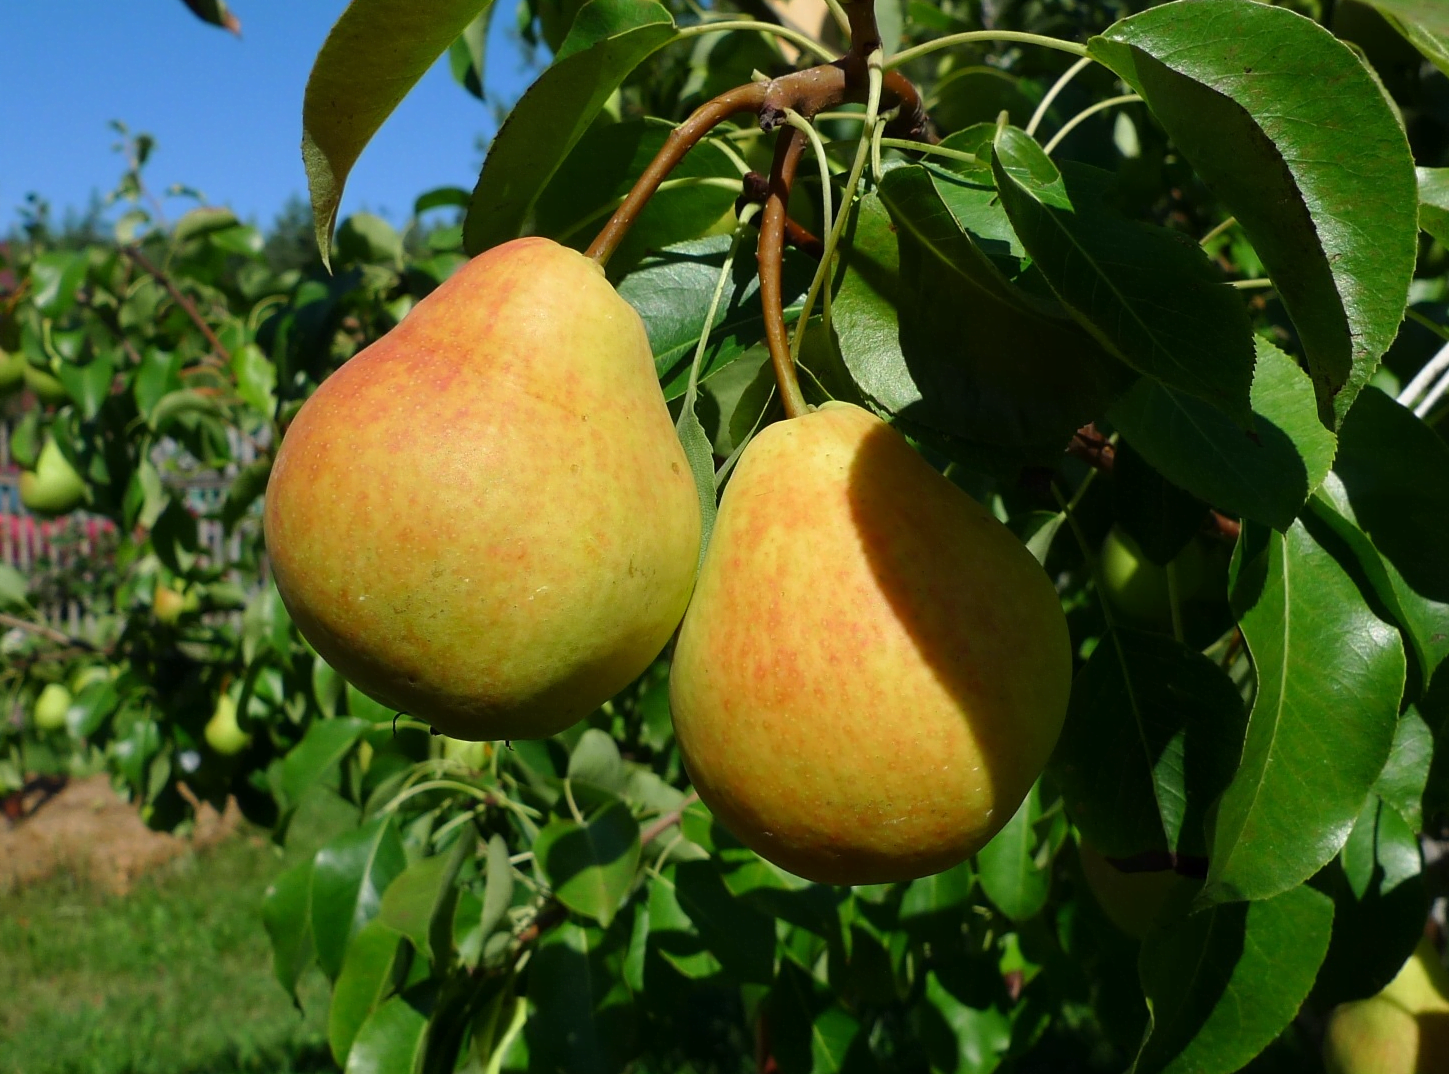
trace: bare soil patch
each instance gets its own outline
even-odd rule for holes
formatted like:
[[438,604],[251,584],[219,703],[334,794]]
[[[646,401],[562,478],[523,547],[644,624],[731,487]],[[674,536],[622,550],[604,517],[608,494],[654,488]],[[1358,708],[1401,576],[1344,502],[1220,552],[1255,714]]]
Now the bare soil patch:
[[187,852],[214,844],[234,833],[241,816],[232,802],[223,814],[204,804],[198,808],[195,826],[190,835],[178,836],[150,830],[141,820],[135,808],[118,797],[105,776],[101,775],[72,781],[25,819],[11,825],[0,820],[0,894],[63,870],[115,894],[123,894],[145,873]]

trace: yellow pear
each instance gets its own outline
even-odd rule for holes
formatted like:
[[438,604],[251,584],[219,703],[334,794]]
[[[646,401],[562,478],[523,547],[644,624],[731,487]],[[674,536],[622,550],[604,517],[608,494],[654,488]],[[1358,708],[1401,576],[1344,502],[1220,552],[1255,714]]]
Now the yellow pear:
[[1041,770],[1061,730],[1070,687],[1071,653],[1066,624],[1055,589],[1036,561],[998,520],[923,460],[900,435],[870,413],[846,403],[828,403],[812,413],[767,427],[746,449],[729,484],[675,652],[669,692],[676,732],[689,775],[704,802],[737,838],[782,868],[816,881],[856,885],[901,880],[944,870],[976,852],[1010,819]]
[[265,535],[277,586],[299,630],[328,663],[370,696],[460,739],[538,738],[556,733],[588,714],[643,671],[668,641],[688,604],[697,563],[701,524],[696,488],[662,396],[643,324],[592,260],[544,238],[513,241],[476,257],[413,309],[393,331],[346,363],[306,402],[287,432],[273,466],[266,500]]
[[1334,1009],[1325,1031],[1323,1053],[1326,1074],[1416,1074],[1419,1070],[1419,1026],[1414,1016],[1392,1001],[1381,996],[1344,1004]]
[[213,715],[205,726],[203,734],[208,745],[221,756],[232,756],[242,751],[251,741],[251,735],[241,728],[238,718],[238,707],[234,698],[224,693],[218,696]]
[[1414,952],[1381,994],[1397,1003],[1412,1014],[1432,1012],[1449,1013],[1449,973],[1441,962],[1436,948],[1428,938],[1424,936],[1419,942]]
[[57,683],[50,683],[43,688],[35,703],[33,713],[35,726],[40,730],[53,731],[65,728],[67,713],[73,699],[71,693],[64,685]]

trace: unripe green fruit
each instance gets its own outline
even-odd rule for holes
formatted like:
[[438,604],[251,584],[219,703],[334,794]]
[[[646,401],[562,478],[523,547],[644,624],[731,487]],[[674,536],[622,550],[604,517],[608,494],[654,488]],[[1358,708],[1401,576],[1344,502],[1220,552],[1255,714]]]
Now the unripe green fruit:
[[1186,905],[1192,894],[1192,882],[1170,870],[1131,873],[1120,870],[1091,845],[1083,842],[1078,850],[1085,880],[1099,906],[1112,923],[1129,936],[1141,940],[1159,924],[1173,908]]
[[1419,1028],[1415,1017],[1390,1000],[1378,996],[1342,1005],[1334,1010],[1325,1033],[1323,1055],[1326,1074],[1414,1074],[1424,1068],[1419,1065]]
[[18,353],[10,353],[0,348],[0,398],[10,395],[20,388],[24,381],[24,371],[27,363],[23,355]]
[[42,403],[49,405],[61,405],[70,401],[70,397],[62,382],[50,372],[27,362],[22,371],[24,381]]
[[[1105,540],[1100,553],[1099,580],[1108,599],[1117,611],[1141,623],[1166,626],[1172,620],[1167,569],[1150,561],[1131,537],[1118,527],[1113,527]],[[1192,540],[1172,562],[1177,578],[1179,602],[1190,599],[1201,589],[1207,574],[1203,552],[1196,542]]]
[[216,753],[225,756],[232,756],[242,751],[251,742],[251,736],[242,730],[238,722],[237,704],[230,696],[223,694],[218,698],[215,711],[204,730],[204,736],[207,743]]
[[486,742],[474,742],[459,740],[443,735],[443,756],[447,759],[457,762],[474,771],[480,771],[486,766],[490,752],[490,744]]
[[66,725],[66,714],[73,700],[70,692],[64,685],[52,683],[45,686],[36,701],[33,714],[35,726],[42,731],[54,731],[63,729]]
[[153,593],[153,614],[158,621],[167,625],[175,624],[185,609],[186,598],[177,590],[158,582]]
[[22,471],[20,479],[21,502],[30,510],[40,515],[60,515],[76,509],[85,501],[86,483],[62,453],[52,438],[47,440],[40,453],[34,471]]

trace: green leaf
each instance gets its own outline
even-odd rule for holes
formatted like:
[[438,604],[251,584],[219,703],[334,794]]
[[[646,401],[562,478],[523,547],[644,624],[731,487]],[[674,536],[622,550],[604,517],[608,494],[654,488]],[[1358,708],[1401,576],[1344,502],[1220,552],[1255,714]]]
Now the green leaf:
[[271,456],[266,456],[240,469],[232,480],[220,511],[220,519],[228,532],[232,532],[254,503],[264,495],[271,470],[273,460]]
[[1014,126],[1000,130],[992,147],[993,170],[1001,200],[1020,240],[1067,309],[1113,356],[1168,387],[1207,401],[1246,425],[1250,418],[1249,393],[1254,363],[1253,336],[1244,301],[1223,280],[1196,242],[1181,234],[1129,221],[1106,209],[1079,168],[1061,172],[1032,137]]
[[1323,489],[1334,510],[1365,533],[1381,557],[1388,588],[1379,593],[1404,626],[1419,661],[1423,686],[1449,651],[1449,558],[1444,555],[1443,535],[1449,532],[1449,445],[1413,413],[1376,389],[1365,390],[1340,430],[1340,450],[1334,471],[1342,486]]
[[37,256],[30,266],[31,302],[40,313],[50,318],[60,317],[74,306],[78,290],[85,280],[87,261],[85,253],[53,252]]
[[455,80],[466,90],[480,100],[486,100],[485,89],[486,45],[488,25],[492,9],[492,0],[487,0],[480,12],[449,47],[448,54],[450,69]]
[[613,1067],[605,1059],[601,1038],[599,1006],[609,983],[601,980],[594,950],[600,931],[565,922],[547,934],[534,953],[528,972],[528,997],[532,1011],[525,1028],[532,1070],[565,1071],[569,1074],[607,1074]]
[[1269,273],[1302,341],[1321,419],[1332,428],[1341,419],[1395,337],[1404,310],[1417,250],[1417,190],[1407,138],[1378,84],[1353,51],[1314,22],[1284,8],[1232,0],[1179,0],[1122,20],[1088,43],[1089,54],[1114,70],[1144,98],[1177,147],[1238,220]]
[[312,930],[319,964],[328,976],[335,979],[340,971],[348,943],[379,912],[383,892],[407,865],[402,843],[391,817],[383,817],[340,836],[316,852],[312,865],[311,904]]
[[[688,980],[712,979],[722,972],[721,963],[705,944],[693,922],[678,900],[674,878],[674,868],[670,867],[649,881],[647,906],[636,921],[643,921],[647,930],[641,959],[647,967],[647,953],[656,954]],[[647,977],[642,983],[647,987]]]
[[1066,722],[1051,764],[1070,816],[1089,841],[1107,857],[1128,858],[1151,852],[1197,856],[1206,855],[1204,824],[1208,808],[1228,784],[1238,763],[1246,717],[1236,685],[1215,663],[1168,636],[1120,628],[1104,637],[1074,681]]
[[361,929],[348,945],[340,973],[333,989],[328,1018],[328,1041],[332,1056],[339,1067],[346,1067],[350,1050],[362,1026],[395,987],[395,969],[402,936],[377,918]]
[[198,18],[207,23],[224,29],[238,36],[241,32],[241,22],[229,9],[224,0],[182,0],[186,7],[192,11]]
[[330,264],[331,239],[346,177],[369,140],[411,88],[485,7],[489,0],[446,0],[421,6],[404,0],[352,0],[329,34],[314,63],[304,96],[302,156],[308,179],[317,241],[324,263]]
[[115,684],[110,681],[99,681],[87,686],[77,694],[66,714],[66,723],[69,734],[78,739],[84,739],[94,735],[117,709],[120,700]]
[[615,801],[597,812],[584,823],[558,818],[551,821],[539,834],[533,851],[558,900],[570,909],[608,926],[633,882],[640,854],[638,825],[623,802]]
[[426,1047],[429,1025],[428,1015],[401,996],[394,996],[376,1009],[358,1031],[349,1054],[344,1074],[414,1074],[419,1069]]
[[1120,526],[1138,545],[1148,560],[1160,566],[1165,566],[1181,553],[1201,528],[1208,508],[1201,500],[1170,482],[1159,473],[1124,439],[1118,443],[1112,467],[1112,494],[1115,516]]
[[620,755],[618,746],[611,736],[598,728],[589,728],[583,732],[570,754],[567,775],[570,780],[586,783],[615,795],[622,795],[627,785],[630,774]]
[[1017,471],[1024,461],[1057,459],[1076,427],[1100,414],[1128,374],[1075,324],[1026,311],[977,285],[980,269],[979,248],[936,196],[907,201],[902,187],[888,206],[871,193],[859,200],[848,223],[833,324],[848,375],[872,409],[904,421],[910,431],[980,455],[981,465]]
[[1217,409],[1143,378],[1111,408],[1110,421],[1154,469],[1171,482],[1217,508],[1285,530],[1310,494],[1323,480],[1332,463],[1336,444],[1334,435],[1318,422],[1311,383],[1293,360],[1265,340],[1256,339],[1257,361],[1251,395],[1255,421],[1251,437]]
[[26,576],[12,566],[0,564],[0,608],[11,609],[29,607],[29,584]]
[[1373,0],[1373,5],[1404,33],[1406,37],[1442,70],[1444,65],[1430,53],[1430,48],[1439,51],[1441,55],[1449,49],[1449,15],[1437,0]]
[[1328,947],[1333,917],[1333,900],[1309,887],[1298,887],[1264,901],[1215,907],[1148,935],[1139,955],[1139,973],[1151,1015],[1151,1028],[1133,1069],[1138,1074],[1230,1074],[1241,1069],[1288,1025],[1309,993]]
[[[595,126],[586,131],[555,173],[535,204],[531,233],[544,235],[579,249],[585,248],[669,137],[675,125],[651,118]],[[647,204],[610,260],[611,275],[617,275],[619,267],[634,265],[646,251],[657,250],[701,236],[727,214],[733,220],[732,208],[740,192],[740,173],[729,155],[718,145],[706,139],[693,147],[670,173],[670,179],[711,178],[728,180],[730,186],[690,185],[658,191]]]
[[147,416],[147,422],[154,433],[164,433],[171,425],[179,422],[183,423],[198,416],[223,417],[223,411],[213,397],[202,394],[192,389],[180,389],[169,392],[158,401]]
[[295,808],[305,794],[316,785],[353,746],[370,725],[364,720],[348,717],[314,721],[300,743],[291,749],[282,761],[280,782],[283,795],[289,807]]
[[1348,574],[1300,521],[1283,534],[1245,525],[1239,548],[1233,602],[1256,672],[1258,691],[1250,717],[1240,767],[1220,800],[1212,833],[1208,882],[1198,900],[1205,905],[1233,899],[1266,899],[1297,886],[1320,869],[1346,842],[1361,806],[1389,756],[1405,679],[1405,656],[1398,632],[1375,615]]
[[774,978],[775,934],[771,919],[741,900],[726,886],[714,864],[706,861],[688,861],[677,864],[661,883],[671,882],[677,902],[697,930],[701,941],[723,968],[738,981],[767,984]]
[[1419,226],[1442,244],[1449,244],[1449,168],[1421,168],[1417,169],[1419,197]]
[[[730,236],[713,236],[678,244],[647,259],[620,282],[617,292],[639,312],[649,337],[656,368],[667,401],[684,395],[707,308],[717,285],[721,267],[732,244]],[[699,375],[702,384],[764,339],[764,322],[759,300],[757,268],[751,257],[736,257],[718,307]],[[782,290],[787,325],[796,321],[813,273],[813,262],[796,250],[785,251]]]
[[1040,866],[1036,859],[1036,835],[1033,824],[1040,816],[1039,790],[1034,786],[1004,828],[976,855],[977,873],[982,889],[1001,912],[1014,921],[1023,921],[1036,915],[1044,907],[1050,886],[1050,871]]
[[447,853],[430,856],[413,863],[391,882],[383,894],[377,919],[407,938],[418,952],[432,964],[440,974],[446,969],[452,946],[452,919],[458,896],[455,882],[460,868],[476,844],[476,829],[465,825],[459,838]]
[[480,925],[484,941],[495,931],[504,920],[504,915],[512,903],[513,881],[509,849],[502,836],[495,834],[488,841],[484,897],[482,905]]
[[1415,707],[1410,706],[1399,719],[1388,759],[1375,784],[1373,791],[1395,810],[1414,832],[1423,828],[1422,800],[1428,781],[1434,747],[1433,734]]
[[974,882],[974,872],[969,862],[964,862],[954,868],[912,881],[905,889],[897,912],[899,920],[903,922],[953,910],[968,901]]
[[932,1074],[988,1074],[998,1066],[1011,1044],[1011,1021],[1001,1010],[973,997],[959,997],[946,986],[937,972],[927,974],[924,998],[914,1012],[922,1043],[929,1058]]
[[237,393],[246,404],[261,415],[270,418],[275,409],[276,368],[264,352],[255,343],[249,343],[233,351],[231,358],[231,370],[237,386]]
[[296,999],[296,987],[301,974],[314,961],[315,953],[312,935],[311,902],[312,861],[305,860],[280,873],[267,888],[262,901],[261,916],[273,948],[273,972],[281,986]]
[[862,1028],[858,1019],[822,993],[805,973],[792,963],[785,962],[768,1000],[772,1051],[781,1074],[837,1074],[848,1069],[848,1061]]
[[576,27],[552,65],[524,93],[494,139],[475,188],[464,225],[464,247],[471,256],[520,235],[541,192],[625,77],[650,55],[674,39],[677,34],[668,11],[653,0],[595,0],[579,13],[590,12],[587,27]]
[[89,420],[95,418],[104,402],[109,398],[117,370],[115,359],[108,353],[96,353],[85,365],[69,362],[57,363],[55,373],[83,417]]

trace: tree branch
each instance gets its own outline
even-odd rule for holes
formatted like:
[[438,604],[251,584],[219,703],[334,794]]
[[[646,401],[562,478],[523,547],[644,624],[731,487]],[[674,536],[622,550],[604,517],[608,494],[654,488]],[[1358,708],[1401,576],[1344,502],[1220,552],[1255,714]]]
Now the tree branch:
[[207,340],[208,344],[223,363],[229,365],[231,356],[227,349],[223,346],[211,327],[207,324],[193,302],[181,292],[167,274],[154,265],[134,246],[126,246],[121,249],[135,264],[158,281],[177,304],[188,316]]
[[0,613],[0,626],[18,629],[40,636],[58,644],[91,652],[102,652],[99,648],[89,642],[43,624],[36,623],[7,614]]
[[805,140],[801,130],[791,127],[780,135],[777,141],[770,179],[770,189],[761,221],[757,255],[761,301],[767,345],[787,418],[801,417],[809,411],[800,388],[790,349],[783,311],[782,282],[782,264],[786,217],[790,192]]
[[678,807],[663,814],[642,831],[640,837],[640,846],[645,846],[673,825],[678,823],[688,807],[698,800],[698,794],[692,790]]

